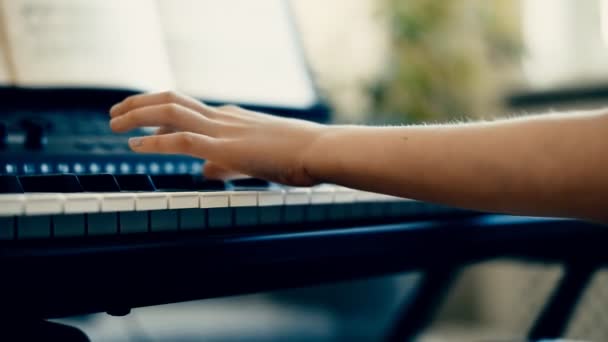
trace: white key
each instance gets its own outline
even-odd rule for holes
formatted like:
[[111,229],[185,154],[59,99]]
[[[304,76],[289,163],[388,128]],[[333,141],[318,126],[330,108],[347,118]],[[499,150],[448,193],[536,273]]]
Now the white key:
[[168,193],[168,209],[180,209],[199,208],[199,202],[200,204],[199,196],[199,192],[175,192],[173,193]]
[[25,209],[24,211],[26,215],[38,215],[59,214],[63,213],[65,198],[64,194],[54,193],[33,193],[31,194],[25,194]]
[[359,202],[378,202],[385,201],[386,197],[386,195],[370,192],[361,191],[357,193],[356,197],[356,201]]
[[257,203],[258,191],[233,191],[229,193],[229,202],[231,207],[256,207]]
[[64,214],[70,214],[93,213],[101,211],[101,206],[102,196],[98,194],[92,193],[70,193],[65,195]]
[[230,201],[229,192],[225,191],[219,192],[203,192],[199,193],[200,199],[200,208],[222,208],[229,207]]
[[310,188],[290,188],[286,190],[285,197],[285,205],[305,205],[310,203],[311,192]]
[[135,211],[141,211],[164,210],[168,209],[168,194],[160,192],[152,192],[148,193],[135,193]]
[[408,199],[405,199],[400,197],[382,194],[379,194],[378,196],[380,200],[380,201],[387,202],[400,202]]
[[311,204],[329,204],[333,203],[335,191],[336,187],[332,185],[322,185],[311,188]]
[[23,214],[25,209],[25,196],[22,194],[2,194],[0,197],[0,217],[9,216],[17,216]]
[[357,191],[352,189],[341,187],[340,187],[335,190],[334,195],[334,203],[344,203],[342,204],[350,203],[354,203],[356,197]]
[[131,193],[103,193],[102,196],[101,208],[101,212],[110,212],[131,211],[135,211],[135,194]]
[[285,190],[272,190],[264,191],[258,191],[258,206],[262,207],[269,206],[282,206],[284,203]]

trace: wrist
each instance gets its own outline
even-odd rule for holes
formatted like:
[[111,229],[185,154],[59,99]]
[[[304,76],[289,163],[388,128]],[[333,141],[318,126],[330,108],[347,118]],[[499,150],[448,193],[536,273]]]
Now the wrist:
[[348,130],[348,126],[327,125],[321,128],[316,136],[312,140],[308,147],[304,152],[302,158],[302,165],[307,175],[317,183],[334,182],[335,176],[340,174],[341,164],[341,158],[338,157],[343,153],[342,148],[344,139],[341,138],[346,130]]

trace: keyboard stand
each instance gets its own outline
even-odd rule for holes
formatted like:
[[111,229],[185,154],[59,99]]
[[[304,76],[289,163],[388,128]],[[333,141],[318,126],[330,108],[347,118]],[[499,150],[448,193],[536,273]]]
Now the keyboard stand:
[[49,342],[54,341],[77,342],[91,342],[86,334],[78,328],[58,323],[52,322],[42,319],[20,317],[18,318],[5,316],[0,324],[0,341],[32,341]]

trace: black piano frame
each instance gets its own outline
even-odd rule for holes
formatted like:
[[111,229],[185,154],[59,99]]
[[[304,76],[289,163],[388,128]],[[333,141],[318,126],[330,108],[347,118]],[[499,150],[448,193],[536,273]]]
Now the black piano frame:
[[403,309],[387,339],[391,341],[411,340],[432,320],[434,312],[441,302],[441,294],[449,290],[449,284],[463,266],[497,258],[506,258],[563,263],[567,266],[567,272],[530,333],[530,337],[558,337],[565,331],[571,313],[595,270],[605,266],[608,259],[608,230],[602,226],[571,220],[538,219],[495,215],[483,215],[445,220],[429,220],[361,227],[316,227],[295,232],[224,235],[192,235],[133,240],[128,243],[109,240],[86,247],[66,244],[43,248],[34,242],[25,245],[0,247],[3,280],[0,298],[6,314],[31,317],[48,318],[96,312],[127,314],[131,308],[207,298],[314,285],[329,282],[410,271],[423,271],[426,275],[415,301]]

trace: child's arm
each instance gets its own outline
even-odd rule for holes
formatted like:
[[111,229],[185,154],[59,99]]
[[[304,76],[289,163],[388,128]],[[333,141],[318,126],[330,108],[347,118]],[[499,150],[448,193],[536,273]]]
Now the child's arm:
[[132,96],[111,109],[111,129],[120,132],[143,126],[162,126],[160,135],[130,140],[134,151],[148,153],[172,153],[185,154],[207,159],[206,175],[222,176],[233,171],[294,185],[310,185],[321,182],[330,182],[356,188],[474,209],[528,215],[563,216],[608,221],[608,111],[555,114],[500,121],[448,125],[388,127],[327,126],[298,120],[278,118],[233,107],[212,108],[191,99],[171,93]]

